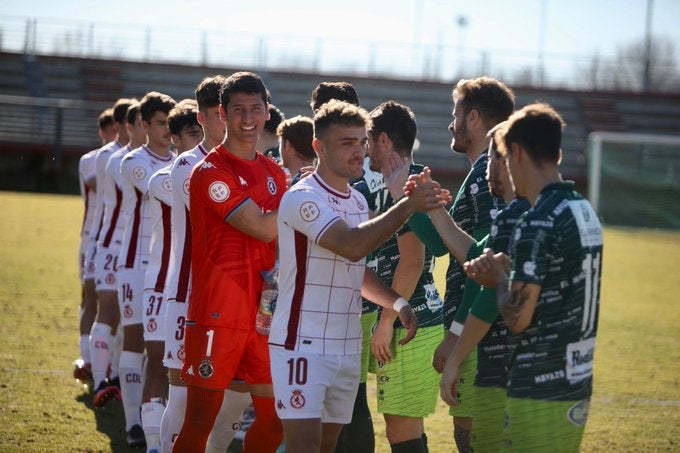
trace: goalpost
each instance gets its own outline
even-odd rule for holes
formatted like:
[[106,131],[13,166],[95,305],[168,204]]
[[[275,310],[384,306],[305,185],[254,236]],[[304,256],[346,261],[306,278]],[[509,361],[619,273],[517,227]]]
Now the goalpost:
[[632,226],[659,228],[680,228],[680,136],[595,131],[590,134],[588,140],[588,192],[590,202],[604,223]]

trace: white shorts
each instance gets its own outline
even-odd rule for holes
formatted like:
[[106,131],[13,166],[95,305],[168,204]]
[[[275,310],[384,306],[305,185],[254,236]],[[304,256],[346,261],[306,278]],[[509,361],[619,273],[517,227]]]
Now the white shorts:
[[118,272],[118,279],[119,283],[118,292],[118,299],[121,317],[121,324],[124,326],[129,326],[137,324],[142,324],[143,319],[144,275],[144,270],[129,268],[123,268],[121,267]]
[[185,354],[185,326],[188,309],[188,303],[178,302],[174,301],[165,301],[165,324],[164,328],[165,338],[165,350],[163,362],[165,368],[181,370],[184,362]]
[[118,262],[119,248],[106,248],[97,246],[95,254],[95,283],[97,291],[117,291],[119,287],[118,278]]
[[144,341],[164,341],[165,335],[164,331],[166,303],[162,292],[157,292],[152,289],[144,289],[143,298],[143,311]]
[[83,266],[81,278],[81,282],[84,282],[86,280],[95,280],[95,271],[96,267],[95,263],[96,247],[96,243],[88,237],[84,237],[81,243],[81,251],[83,262],[82,261]]
[[292,419],[321,419],[321,423],[331,423],[346,424],[351,421],[354,404],[358,387],[361,368],[361,355],[326,355],[288,350],[282,347],[270,345],[270,356],[271,370],[277,414],[281,420]]

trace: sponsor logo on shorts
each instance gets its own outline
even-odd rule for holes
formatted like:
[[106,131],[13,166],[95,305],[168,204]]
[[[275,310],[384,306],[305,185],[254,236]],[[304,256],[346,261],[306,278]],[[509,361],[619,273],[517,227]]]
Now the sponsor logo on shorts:
[[578,402],[569,408],[567,413],[567,417],[572,424],[579,427],[584,427],[586,423],[588,417],[590,401],[587,398]]
[[298,409],[299,409],[303,408],[306,402],[301,390],[293,390],[292,395],[290,399],[290,403],[293,408]]
[[183,362],[185,359],[185,351],[183,345],[178,349],[177,354],[177,358]]
[[211,199],[216,202],[219,203],[226,201],[229,197],[230,191],[228,187],[224,182],[220,181],[214,181],[209,187],[209,194]]
[[308,222],[311,222],[315,220],[319,217],[320,211],[318,207],[314,202],[309,201],[302,204],[300,208],[300,214],[303,219]]
[[275,183],[273,178],[270,175],[267,179],[267,187],[270,193],[270,194],[275,195],[277,192],[277,187]]
[[204,358],[206,359],[203,359],[198,369],[199,376],[206,379],[212,377],[214,373],[214,369],[211,360],[208,358]]
[[95,271],[95,264],[91,262],[89,262],[87,268],[88,272],[92,273],[93,272]]
[[155,320],[156,319],[150,319],[147,325],[147,331],[150,332],[155,332],[157,329],[157,324]]
[[125,318],[130,318],[133,316],[133,312],[132,308],[128,305],[125,305],[124,307],[123,314]]
[[115,283],[115,275],[112,273],[108,273],[105,278],[105,282],[110,285]]

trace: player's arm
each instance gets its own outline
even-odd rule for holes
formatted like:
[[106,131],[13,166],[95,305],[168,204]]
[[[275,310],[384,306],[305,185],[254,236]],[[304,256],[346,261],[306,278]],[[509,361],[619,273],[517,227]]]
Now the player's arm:
[[366,267],[361,292],[363,297],[371,301],[384,308],[384,311],[391,310],[397,313],[402,324],[407,331],[406,337],[398,343],[402,345],[407,343],[416,335],[417,327],[417,319],[412,309],[406,300],[399,295],[394,289],[388,286],[370,269]]
[[230,225],[243,233],[253,237],[258,240],[267,243],[276,239],[278,234],[277,227],[277,211],[263,213],[260,207],[249,198],[233,211],[226,219]]
[[486,335],[491,325],[471,314],[469,314],[466,320],[461,333],[454,345],[453,349],[443,365],[443,371],[440,383],[440,395],[445,402],[450,405],[457,405],[457,389],[460,365]]
[[[395,270],[392,283],[392,288],[406,300],[410,300],[422,273],[425,262],[425,247],[412,232],[407,232],[398,236],[397,240],[400,258]],[[394,331],[394,323],[398,315],[394,310],[382,310],[379,322],[371,341],[371,350],[374,356],[381,362],[388,362],[392,360],[392,352],[390,346]]]
[[355,227],[351,227],[343,220],[335,221],[324,233],[318,241],[319,245],[339,255],[352,261],[357,261],[363,258],[382,244],[401,227],[413,212],[421,212],[439,207],[446,202],[437,191],[426,192],[424,191],[417,196],[403,198],[392,206],[388,211]]
[[518,334],[524,331],[531,323],[540,294],[541,286],[535,283],[530,283],[522,281],[509,281],[508,272],[509,259],[507,255],[500,253],[494,255],[492,249],[486,249],[486,255],[493,263],[497,284],[497,297],[498,309],[508,328],[513,334]]
[[446,246],[448,250],[460,264],[465,263],[469,249],[475,242],[473,237],[464,232],[454,221],[450,216],[444,207],[427,212],[439,236]]

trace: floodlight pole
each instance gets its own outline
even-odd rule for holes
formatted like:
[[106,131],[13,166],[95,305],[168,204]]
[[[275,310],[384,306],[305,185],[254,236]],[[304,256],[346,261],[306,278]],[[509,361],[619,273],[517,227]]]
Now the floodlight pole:
[[652,25],[653,0],[647,0],[646,24],[645,33],[645,49],[643,73],[643,92],[649,92],[651,89],[651,63],[652,41],[652,35],[651,31]]

